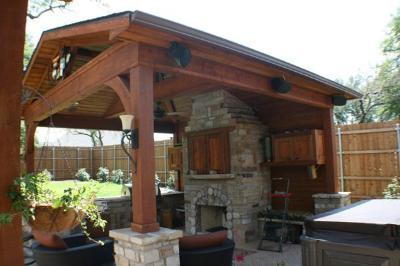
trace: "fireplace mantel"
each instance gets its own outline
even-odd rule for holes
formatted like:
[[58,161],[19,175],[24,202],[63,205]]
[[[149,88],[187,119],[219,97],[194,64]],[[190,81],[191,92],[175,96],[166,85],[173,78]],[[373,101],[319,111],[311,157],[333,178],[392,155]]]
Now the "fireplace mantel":
[[213,180],[230,179],[234,179],[235,177],[235,175],[233,174],[205,174],[203,175],[189,175],[187,176],[191,179],[198,180]]

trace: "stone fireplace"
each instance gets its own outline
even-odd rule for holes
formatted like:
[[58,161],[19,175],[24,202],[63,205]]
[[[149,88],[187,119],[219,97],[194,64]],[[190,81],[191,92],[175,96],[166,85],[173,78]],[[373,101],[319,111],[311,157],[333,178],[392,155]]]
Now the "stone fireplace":
[[[261,167],[260,163],[264,160],[262,140],[268,133],[266,128],[255,115],[253,109],[225,90],[220,90],[198,95],[192,98],[192,114],[185,130],[186,136],[183,141],[183,162],[185,182],[185,229],[187,233],[194,234],[215,227],[225,227],[228,231],[228,237],[234,239],[236,243],[243,243],[256,237],[258,233],[257,215],[260,210],[265,210],[267,205],[270,191],[270,173],[269,168]],[[214,130],[223,129],[227,130],[227,148],[218,154],[214,148],[210,148],[204,156],[208,159],[208,170],[200,172],[192,169],[196,163],[189,157],[202,147],[190,144],[190,135],[196,134],[201,136],[201,132],[213,131]],[[224,166],[229,165],[227,168],[215,166],[216,162],[220,162],[225,160],[229,161]],[[211,143],[213,135],[211,134]]]

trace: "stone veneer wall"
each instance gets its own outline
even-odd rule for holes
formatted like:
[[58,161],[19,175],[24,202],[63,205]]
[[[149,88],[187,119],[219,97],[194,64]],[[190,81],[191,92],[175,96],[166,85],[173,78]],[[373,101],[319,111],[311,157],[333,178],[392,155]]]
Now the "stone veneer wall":
[[187,233],[192,234],[196,233],[198,228],[199,209],[200,205],[226,207],[226,226],[229,230],[229,237],[234,239],[236,243],[243,243],[254,238],[258,234],[257,219],[257,214],[260,210],[264,210],[269,202],[268,197],[270,190],[270,172],[268,168],[261,168],[260,164],[264,159],[261,140],[267,133],[267,129],[254,114],[253,109],[231,94],[224,90],[219,90],[193,97],[192,113],[191,118],[185,131],[190,132],[226,127],[233,127],[229,134],[230,142],[231,168],[232,179],[206,180],[196,180],[191,178],[189,174],[187,139],[183,138],[183,159],[185,183],[185,229]]

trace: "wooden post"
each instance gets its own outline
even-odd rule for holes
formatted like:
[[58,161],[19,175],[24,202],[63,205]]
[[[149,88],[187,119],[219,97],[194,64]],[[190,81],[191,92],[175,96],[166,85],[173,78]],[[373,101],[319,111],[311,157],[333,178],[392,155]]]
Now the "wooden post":
[[[0,81],[0,179],[0,213],[5,212],[9,212],[11,203],[7,195],[10,186],[14,180],[20,173],[20,161],[19,157],[20,149],[20,141],[21,87],[23,68],[23,57],[27,3],[27,0],[15,0],[2,5],[0,17]],[[22,234],[21,215],[16,215],[11,224],[4,225],[0,225],[0,265],[5,266],[16,266],[23,265]]]
[[36,122],[26,123],[26,130],[25,151],[25,158],[26,172],[29,173],[34,172],[35,170],[35,134],[38,123]]
[[133,222],[131,225],[132,230],[137,232],[144,233],[156,231],[160,228],[156,218],[155,175],[154,140],[153,93],[153,69],[148,67],[138,66],[131,69],[130,74],[130,92],[132,108],[135,117],[134,126],[139,130],[139,148],[136,150],[132,150],[133,158],[137,159],[136,174],[132,174],[133,192],[132,202],[133,210]]
[[323,125],[325,137],[325,147],[326,161],[325,165],[326,177],[326,193],[334,193],[338,192],[338,180],[337,169],[336,146],[336,142],[335,129],[333,115],[333,108],[323,109],[322,112]]

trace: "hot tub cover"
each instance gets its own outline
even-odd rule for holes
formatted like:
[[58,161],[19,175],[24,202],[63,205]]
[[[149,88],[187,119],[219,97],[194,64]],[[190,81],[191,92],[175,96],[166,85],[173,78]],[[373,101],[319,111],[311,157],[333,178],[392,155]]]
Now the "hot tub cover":
[[306,236],[318,239],[326,240],[334,242],[374,247],[382,248],[391,250],[400,249],[400,200],[394,199],[376,199],[374,200],[364,200],[342,208],[333,210],[310,217],[305,220],[305,224]]

